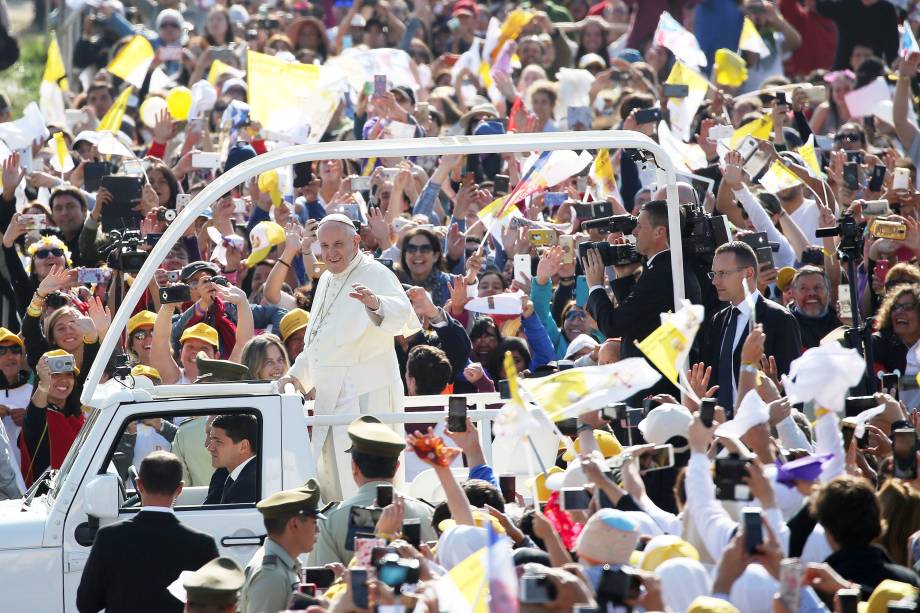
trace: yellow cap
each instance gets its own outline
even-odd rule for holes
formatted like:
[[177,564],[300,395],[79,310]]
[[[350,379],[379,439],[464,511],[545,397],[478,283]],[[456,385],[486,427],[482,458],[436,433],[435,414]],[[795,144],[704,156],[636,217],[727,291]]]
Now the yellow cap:
[[24,342],[19,336],[8,329],[4,327],[0,327],[0,344],[7,342],[11,342],[16,344],[24,349]]
[[651,572],[667,560],[678,558],[689,558],[699,562],[699,554],[697,549],[688,542],[675,536],[667,535],[653,538],[648,544],[638,564],[641,569]]
[[918,589],[909,584],[888,579],[886,579],[879,583],[870,596],[867,602],[859,602],[858,607],[859,613],[886,613],[889,603],[907,599],[913,600],[918,593]]
[[726,600],[709,596],[700,596],[692,601],[686,613],[739,613],[738,609]]
[[192,338],[200,340],[210,344],[216,348],[219,348],[218,335],[217,330],[205,323],[199,323],[185,329],[180,338],[180,343],[184,343],[188,339]]
[[144,310],[135,314],[128,320],[127,327],[128,335],[132,334],[138,327],[148,325],[153,326],[156,318],[156,314],[150,311]]
[[286,341],[290,335],[297,331],[307,327],[309,320],[309,313],[303,309],[295,308],[284,315],[280,322],[279,329],[282,340]]
[[[69,357],[73,358],[72,354],[62,349],[57,349],[50,351],[46,352],[40,357],[45,358],[49,358],[71,356]],[[75,358],[74,360],[74,374],[79,376],[80,370],[76,365]]]
[[776,284],[777,288],[782,292],[786,289],[791,282],[797,269],[787,266],[781,268],[777,271]]
[[554,465],[549,467],[546,473],[540,473],[536,475],[535,479],[528,480],[527,485],[531,489],[535,482],[538,497],[540,502],[546,502],[552,493],[546,486],[546,480],[548,476],[559,473],[564,473],[563,469]]
[[132,377],[143,376],[160,381],[161,378],[157,369],[143,364],[137,364],[132,368],[131,373]]
[[[498,520],[487,512],[479,509],[472,509],[474,524],[478,527],[483,528],[490,524],[496,534],[505,534],[505,530]],[[450,517],[439,522],[437,530],[441,533],[456,525],[456,521]]]
[[[602,430],[594,430],[593,435],[604,458],[608,458],[621,454],[623,449],[617,439],[611,432]],[[570,452],[566,451],[563,455],[563,460],[570,463],[576,456]],[[576,438],[574,445],[574,449],[576,453],[581,453],[581,449],[580,440]]]

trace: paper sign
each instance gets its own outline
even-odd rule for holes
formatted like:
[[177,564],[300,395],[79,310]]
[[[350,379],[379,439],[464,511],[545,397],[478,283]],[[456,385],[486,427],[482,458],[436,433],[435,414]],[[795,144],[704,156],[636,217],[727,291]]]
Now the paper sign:
[[852,91],[845,95],[845,100],[851,116],[856,117],[872,116],[884,101],[891,101],[891,96],[889,88],[883,76],[878,78],[869,84],[863,87]]

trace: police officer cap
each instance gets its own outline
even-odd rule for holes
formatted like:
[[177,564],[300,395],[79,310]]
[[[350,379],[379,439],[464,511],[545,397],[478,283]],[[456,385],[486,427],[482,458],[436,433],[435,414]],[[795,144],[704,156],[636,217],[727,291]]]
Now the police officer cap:
[[281,517],[295,513],[326,519],[324,515],[318,510],[320,499],[320,490],[318,482],[311,478],[300,488],[278,492],[257,503],[256,507],[265,518]]
[[196,358],[199,374],[195,382],[222,382],[245,381],[254,379],[253,378],[247,366],[227,360],[212,359],[208,358],[204,352],[199,352]]
[[406,447],[406,441],[389,427],[373,416],[366,415],[356,419],[348,427],[347,432],[352,442],[349,452],[354,451],[368,455],[392,458],[398,457]]
[[238,594],[244,583],[244,574],[241,568],[233,559],[226,557],[219,557],[212,560],[190,575],[183,583],[186,593],[186,603],[194,605],[212,605],[223,606],[235,604],[237,600]]

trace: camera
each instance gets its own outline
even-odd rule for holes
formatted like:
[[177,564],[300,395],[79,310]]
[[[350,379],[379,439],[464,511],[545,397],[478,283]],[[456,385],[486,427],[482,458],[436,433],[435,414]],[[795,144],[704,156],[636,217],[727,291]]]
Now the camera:
[[399,593],[399,589],[402,585],[419,583],[420,577],[420,568],[419,561],[413,558],[402,558],[396,553],[388,553],[381,558],[377,565],[376,573],[378,579]]
[[749,487],[742,480],[748,476],[747,468],[751,463],[751,459],[743,458],[736,454],[731,454],[725,458],[716,458],[714,480],[716,487],[716,499],[721,500],[751,500]]
[[820,228],[815,229],[815,235],[817,238],[830,237],[841,237],[839,249],[842,253],[847,253],[848,251],[857,252],[861,251],[862,235],[862,225],[857,223],[852,213],[846,211],[840,218],[837,226]]
[[73,372],[75,370],[74,357],[71,355],[64,355],[66,356],[48,357],[47,360],[49,370],[52,374]]
[[139,230],[126,230],[122,232],[115,230],[109,232],[110,244],[103,250],[108,252],[106,261],[109,268],[127,273],[134,274],[139,272],[147,258],[147,253],[139,249],[139,245],[143,242]]
[[585,230],[597,229],[605,233],[613,233],[620,232],[626,235],[631,234],[637,225],[637,217],[626,214],[621,214],[587,220],[581,223],[581,228]]
[[686,255],[708,258],[712,258],[716,249],[721,245],[730,241],[731,236],[726,217],[722,215],[715,216],[709,215],[701,205],[683,205],[682,209],[683,213],[683,226],[682,230],[683,242],[683,250]]
[[187,302],[191,300],[190,288],[188,285],[180,284],[160,289],[160,300],[162,304],[179,303]]
[[54,309],[60,308],[67,305],[69,302],[67,297],[62,292],[52,292],[47,295],[44,302],[45,306]]
[[181,278],[181,271],[175,270],[177,271],[166,271],[166,277],[167,281],[174,283],[178,283]]
[[604,241],[596,242],[584,242],[579,245],[579,256],[583,261],[586,257],[589,249],[596,249],[601,257],[603,266],[622,266],[641,262],[641,255],[636,251],[634,246],[630,244],[624,244],[612,245]]
[[157,211],[157,220],[163,222],[169,223],[173,221],[176,217],[176,211],[173,209],[164,209],[162,208]]
[[556,590],[555,586],[545,574],[525,574],[520,577],[519,584],[519,598],[521,603],[528,604],[543,604],[551,602],[556,598]]

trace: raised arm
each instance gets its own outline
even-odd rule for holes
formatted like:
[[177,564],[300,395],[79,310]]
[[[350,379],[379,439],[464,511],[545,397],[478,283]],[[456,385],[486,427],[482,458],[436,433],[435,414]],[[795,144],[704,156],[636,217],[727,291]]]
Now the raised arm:
[[178,303],[169,303],[161,306],[157,313],[153,329],[153,341],[151,351],[151,365],[156,368],[160,375],[161,382],[165,384],[175,384],[180,380],[181,371],[173,356],[171,348],[172,315]]

